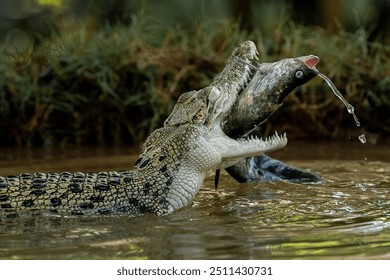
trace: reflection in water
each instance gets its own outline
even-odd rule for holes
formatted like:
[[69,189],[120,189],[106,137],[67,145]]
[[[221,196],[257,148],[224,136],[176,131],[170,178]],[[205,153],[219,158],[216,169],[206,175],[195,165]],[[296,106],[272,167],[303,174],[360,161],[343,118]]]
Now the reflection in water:
[[[344,258],[390,258],[390,161],[338,160],[296,160],[289,163],[319,172],[327,181],[324,185],[296,184],[285,182],[256,182],[239,184],[222,171],[219,191],[215,193],[213,179],[209,178],[191,206],[164,217],[149,215],[135,216],[63,217],[47,214],[26,215],[16,219],[0,219],[0,258],[46,259],[220,259],[237,259]],[[26,169],[32,169],[36,164],[46,171],[70,168],[75,169],[81,166],[83,170],[122,169],[128,164],[128,158],[119,153],[99,155],[100,163],[89,156],[77,158],[78,166],[71,158],[46,166],[42,163],[49,159],[35,161]],[[6,161],[1,161],[1,176],[11,173],[21,165],[11,165],[9,170],[6,166]],[[366,154],[362,156],[373,159],[372,155]]]

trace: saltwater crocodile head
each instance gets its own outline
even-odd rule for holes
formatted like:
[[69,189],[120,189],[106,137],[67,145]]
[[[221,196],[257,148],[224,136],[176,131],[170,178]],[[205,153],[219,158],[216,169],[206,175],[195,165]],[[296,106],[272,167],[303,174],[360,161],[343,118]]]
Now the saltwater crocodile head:
[[[213,82],[210,86],[200,90],[183,94],[179,99],[171,114],[164,123],[164,127],[154,132],[145,142],[143,151],[135,167],[138,172],[147,176],[152,173],[154,177],[161,178],[161,184],[154,187],[156,190],[160,189],[161,195],[158,199],[158,204],[151,198],[151,205],[157,205],[156,210],[151,206],[153,212],[161,215],[170,213],[189,204],[194,198],[201,186],[205,177],[212,174],[216,169],[228,167],[234,164],[243,158],[257,155],[284,147],[287,143],[287,137],[276,135],[265,140],[257,139],[247,140],[243,139],[237,140],[228,137],[221,128],[222,121],[230,112],[237,100],[238,94],[246,87],[253,77],[254,72],[251,66],[256,60],[257,49],[252,41],[246,41],[236,48],[223,71]],[[169,161],[169,166],[165,163]]]
[[[221,154],[221,162],[218,166],[218,168],[231,166],[244,156],[251,156],[259,154],[258,147],[253,149],[253,151],[246,150],[246,154],[242,153],[239,147],[240,143],[252,141],[241,140],[234,140],[228,137],[221,128],[225,118],[230,114],[239,94],[244,93],[248,86],[259,78],[254,79],[258,72],[252,67],[258,62],[256,45],[251,41],[246,41],[236,47],[221,74],[217,76],[210,86],[200,90],[184,93],[177,102],[171,114],[164,123],[164,127],[177,126],[187,124],[204,125],[207,129],[205,136],[207,142]],[[282,147],[286,144],[285,137],[280,137],[276,134],[275,136],[268,139],[270,141],[262,141],[263,148],[263,152],[274,150]],[[281,143],[276,143],[282,139]]]

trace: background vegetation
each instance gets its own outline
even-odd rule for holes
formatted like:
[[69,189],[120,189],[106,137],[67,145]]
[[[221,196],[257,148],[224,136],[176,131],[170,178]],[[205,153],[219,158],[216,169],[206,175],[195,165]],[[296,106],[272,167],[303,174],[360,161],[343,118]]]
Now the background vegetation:
[[[365,22],[355,24],[335,8],[333,20],[326,21],[331,16],[315,17],[311,21],[321,19],[325,21],[310,24],[310,17],[299,20],[294,12],[309,15],[304,9],[294,6],[296,1],[276,1],[279,6],[272,6],[270,1],[227,1],[211,1],[211,8],[202,2],[192,2],[191,8],[179,6],[183,1],[168,1],[163,5],[156,1],[141,2],[111,1],[116,5],[104,6],[104,1],[36,1],[33,7],[24,7],[27,12],[6,28],[1,29],[3,41],[0,56],[0,145],[32,145],[139,144],[151,131],[160,126],[171,110],[175,101],[182,92],[205,87],[222,68],[231,51],[239,42],[250,39],[256,42],[263,61],[272,61],[309,54],[316,54],[322,59],[317,68],[330,78],[353,106],[362,124],[362,128],[357,128],[341,103],[321,79],[317,78],[299,89],[287,98],[285,104],[264,127],[265,133],[276,129],[287,132],[290,138],[298,137],[341,138],[360,135],[363,131],[373,143],[390,136],[390,48],[387,28],[382,26],[380,13],[365,17]],[[319,6],[309,14],[324,13],[326,6]],[[0,1],[0,5],[9,9],[11,1]],[[212,17],[208,13],[214,9],[220,13]],[[175,16],[170,18],[163,18],[163,13]],[[26,24],[26,18],[35,24]],[[253,11],[264,11],[260,15]],[[383,2],[377,1],[377,8]],[[175,6],[167,7],[169,2]]]

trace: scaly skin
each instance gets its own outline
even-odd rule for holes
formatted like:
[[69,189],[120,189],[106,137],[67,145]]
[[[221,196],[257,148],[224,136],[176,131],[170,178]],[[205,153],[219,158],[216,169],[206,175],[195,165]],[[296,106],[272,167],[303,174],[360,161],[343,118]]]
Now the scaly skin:
[[26,210],[47,210],[67,214],[98,214],[117,213],[136,214],[150,212],[159,215],[165,215],[189,204],[197,193],[205,178],[218,168],[229,166],[244,157],[257,155],[284,147],[288,140],[284,137],[275,136],[267,141],[257,139],[246,141],[238,141],[230,138],[224,134],[220,126],[221,119],[229,112],[236,100],[238,94],[248,82],[250,71],[245,62],[250,63],[256,56],[256,48],[252,42],[247,41],[237,47],[222,73],[210,86],[200,91],[184,96],[163,127],[153,132],[146,141],[141,154],[133,170],[118,172],[82,173],[38,173],[0,178],[0,203],[1,211],[9,213]]

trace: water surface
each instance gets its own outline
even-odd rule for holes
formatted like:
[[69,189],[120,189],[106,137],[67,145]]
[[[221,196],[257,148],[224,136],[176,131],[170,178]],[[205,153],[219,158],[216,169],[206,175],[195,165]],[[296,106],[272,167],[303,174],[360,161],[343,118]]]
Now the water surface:
[[[326,180],[324,184],[296,184],[285,182],[255,182],[240,184],[222,171],[218,192],[214,191],[213,178],[208,178],[192,205],[165,217],[146,215],[135,217],[122,216],[62,217],[47,214],[0,220],[0,258],[7,259],[390,259],[390,145],[379,146],[344,143],[290,143],[287,148],[271,155],[295,165],[320,173]],[[89,149],[59,150],[24,150],[6,149],[0,150],[0,176],[37,171],[91,171],[125,169],[136,161],[136,151],[124,149]]]

